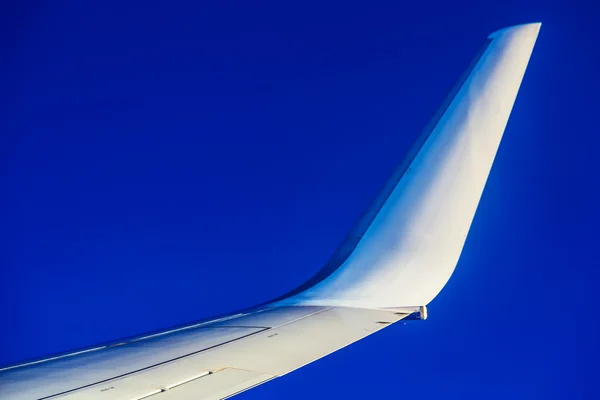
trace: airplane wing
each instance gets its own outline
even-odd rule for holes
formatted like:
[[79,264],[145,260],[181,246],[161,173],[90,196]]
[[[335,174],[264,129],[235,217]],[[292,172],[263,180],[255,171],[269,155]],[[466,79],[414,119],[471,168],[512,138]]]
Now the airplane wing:
[[537,37],[540,23],[511,27],[492,33],[462,79],[368,210],[321,271],[299,288],[269,303],[219,318],[31,362],[0,369],[0,399],[118,400],[159,400],[224,399],[297,369],[402,319],[427,318],[426,306],[443,288],[454,270],[460,255]]

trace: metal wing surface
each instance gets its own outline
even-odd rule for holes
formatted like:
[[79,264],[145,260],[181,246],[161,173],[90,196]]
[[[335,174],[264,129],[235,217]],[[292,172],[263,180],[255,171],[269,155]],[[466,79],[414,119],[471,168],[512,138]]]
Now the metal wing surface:
[[447,100],[362,218],[320,272],[295,290],[269,303],[232,315],[45,359],[0,369],[0,399],[131,400],[150,398],[158,400],[223,399],[288,373],[405,318],[426,318],[426,306],[445,286],[458,261],[538,34],[540,23],[505,28],[490,35],[483,48]]

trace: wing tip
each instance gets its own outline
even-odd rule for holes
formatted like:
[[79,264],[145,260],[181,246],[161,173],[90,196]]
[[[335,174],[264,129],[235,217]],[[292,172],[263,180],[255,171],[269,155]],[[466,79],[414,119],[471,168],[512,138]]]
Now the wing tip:
[[488,39],[494,39],[509,35],[519,34],[520,35],[533,35],[537,37],[542,24],[541,22],[534,22],[532,23],[528,23],[515,25],[503,28],[492,33],[488,36]]

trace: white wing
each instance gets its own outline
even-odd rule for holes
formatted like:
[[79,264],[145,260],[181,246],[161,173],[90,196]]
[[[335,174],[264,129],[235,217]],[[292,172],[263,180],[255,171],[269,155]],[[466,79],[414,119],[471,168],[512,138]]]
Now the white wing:
[[294,291],[272,302],[241,313],[60,356],[0,369],[0,398],[5,399],[140,399],[152,396],[153,400],[222,399],[292,371],[358,340],[390,324],[414,314],[426,318],[425,306],[438,294],[450,277],[457,263],[537,37],[540,24],[526,24],[501,30],[489,36],[485,46],[447,101],[373,204],[328,263],[316,276]]

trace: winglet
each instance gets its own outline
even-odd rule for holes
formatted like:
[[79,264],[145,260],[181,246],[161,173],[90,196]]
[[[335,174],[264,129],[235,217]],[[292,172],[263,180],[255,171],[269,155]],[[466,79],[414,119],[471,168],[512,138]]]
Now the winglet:
[[384,308],[426,305],[440,292],[454,271],[463,247],[537,37],[541,23],[532,23],[505,28],[491,34],[485,47],[458,86],[454,94],[421,136],[414,151],[389,182],[359,223],[358,229],[353,230],[323,270],[304,285],[276,304],[331,305],[371,308]]

